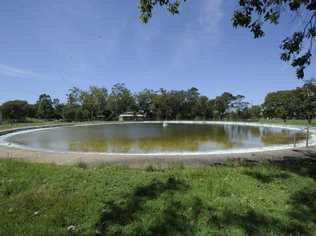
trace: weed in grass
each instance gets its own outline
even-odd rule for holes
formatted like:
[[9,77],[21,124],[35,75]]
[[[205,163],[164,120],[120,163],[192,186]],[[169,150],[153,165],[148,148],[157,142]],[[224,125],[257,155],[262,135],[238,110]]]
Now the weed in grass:
[[147,166],[145,169],[145,171],[149,172],[153,172],[157,169],[155,168],[151,165]]
[[82,169],[87,169],[88,167],[87,163],[81,161],[79,162],[78,162],[77,166]]
[[262,183],[270,183],[276,180],[280,179],[284,179],[284,180],[289,178],[290,176],[289,174],[284,172],[272,173],[268,173],[258,170],[248,170],[244,172],[247,175],[252,177],[258,181],[259,181]]

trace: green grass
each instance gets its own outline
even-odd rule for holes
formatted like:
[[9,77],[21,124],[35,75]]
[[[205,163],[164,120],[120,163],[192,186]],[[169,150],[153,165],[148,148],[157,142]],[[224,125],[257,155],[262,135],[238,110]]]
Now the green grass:
[[40,164],[31,164],[9,160],[0,162],[0,235],[104,235],[291,235],[316,235],[316,163],[311,161],[281,163],[283,164],[263,164],[252,166],[229,166],[183,167],[161,170],[150,168],[146,170],[130,169],[123,167],[107,167],[89,168],[83,164],[71,167]]
[[14,128],[20,128],[29,126],[33,126],[48,125],[59,124],[63,122],[61,121],[47,121],[35,119],[32,119],[28,118],[25,122],[13,123],[8,122],[6,121],[0,124],[0,130],[2,130]]
[[[293,125],[300,125],[304,126],[309,125],[307,121],[308,120],[288,120],[285,122],[281,119],[274,119],[270,120],[264,119],[260,119],[259,121],[260,123],[271,124],[276,124]],[[313,119],[310,125],[311,126],[316,127],[316,120],[314,119]]]

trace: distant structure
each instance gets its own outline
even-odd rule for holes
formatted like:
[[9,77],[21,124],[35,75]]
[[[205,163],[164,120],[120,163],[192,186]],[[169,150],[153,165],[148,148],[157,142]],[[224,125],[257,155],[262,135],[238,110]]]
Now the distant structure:
[[122,114],[119,117],[119,121],[140,121],[145,120],[145,115],[141,113],[127,112]]
[[0,124],[1,124],[3,120],[2,111],[0,109]]
[[98,114],[97,116],[97,120],[106,120],[106,116],[101,114]]

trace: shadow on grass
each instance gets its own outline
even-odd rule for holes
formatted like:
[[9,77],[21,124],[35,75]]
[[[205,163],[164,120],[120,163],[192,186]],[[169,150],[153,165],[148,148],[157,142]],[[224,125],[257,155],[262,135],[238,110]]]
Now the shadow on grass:
[[[205,235],[232,235],[236,230],[246,235],[313,235],[316,229],[316,191],[315,187],[300,190],[293,194],[288,200],[289,210],[284,216],[277,217],[267,212],[263,212],[258,209],[237,207],[236,209],[218,207],[212,205],[212,201],[207,203],[198,197],[194,197],[188,202],[176,200],[175,193],[184,194],[189,186],[184,182],[174,177],[170,177],[167,181],[154,180],[146,185],[137,187],[133,192],[117,200],[113,200],[105,203],[104,209],[96,226],[98,234],[103,235],[200,235],[202,229]],[[308,153],[306,157],[301,158],[293,157],[286,157],[281,161],[271,163],[271,165],[279,167],[280,170],[292,172],[302,176],[307,176],[316,180],[316,162],[315,153]],[[244,172],[248,175],[263,183],[270,183],[278,179],[286,179],[290,177],[289,173],[261,172],[254,169]],[[149,213],[147,207],[146,203],[151,200],[160,199],[162,209]],[[150,215],[151,221],[144,224],[142,216],[147,211]]]
[[312,224],[316,224],[316,188],[308,188],[297,192],[291,196],[289,203],[291,204],[292,208],[292,209],[289,214],[292,218],[296,219],[303,222]]
[[[163,182],[158,180],[154,180],[147,185],[138,187],[130,194],[116,201],[113,200],[106,203],[103,209],[103,211],[97,224],[97,234],[106,235],[122,235],[121,227],[133,223],[137,218],[136,214],[143,210],[146,201],[156,199],[160,197],[164,193],[172,194],[177,191],[184,191],[188,189],[188,185],[174,177],[169,177],[167,181]],[[180,203],[171,199],[167,204],[160,221],[148,232],[154,233],[148,235],[155,235],[164,234],[170,230],[175,230],[184,233],[188,230],[186,227],[186,218],[178,214],[178,210],[182,207]],[[136,231],[141,231],[141,229],[133,229],[137,236]]]
[[[147,185],[138,188],[128,197],[124,200],[108,202],[97,226],[98,234],[103,235],[188,235],[200,235],[202,229],[205,235],[230,235],[237,231],[246,235],[312,235],[313,231],[310,226],[315,222],[315,218],[316,206],[315,208],[316,191],[301,191],[294,194],[291,198],[289,202],[291,209],[288,213],[288,218],[284,219],[265,214],[252,208],[242,208],[234,209],[213,207],[207,204],[197,197],[193,197],[190,201],[185,203],[179,200],[174,199],[173,194],[176,191],[182,191],[187,189],[187,185],[170,178],[167,182],[154,181]],[[151,213],[152,221],[146,226],[144,226],[141,219],[136,214],[142,214],[147,200],[159,198],[164,193],[169,193],[164,198],[163,210]]]
[[270,183],[276,180],[281,179],[287,179],[291,176],[289,174],[282,172],[284,173],[264,173],[257,170],[248,170],[243,173],[249,176],[254,178],[262,183]]
[[171,199],[167,200],[165,209],[162,212],[157,218],[155,223],[146,230],[140,229],[135,235],[174,235],[179,235],[190,236],[194,234],[194,227],[193,222],[190,217],[185,214],[186,210],[186,206],[185,206],[179,201]]
[[[219,232],[225,232],[225,230],[231,227],[238,228],[242,230],[244,234],[249,235],[268,235],[272,234],[281,235],[309,235],[309,231],[307,226],[302,224],[298,221],[290,221],[285,223],[274,217],[265,215],[252,209],[248,209],[242,213],[231,210],[227,210],[221,213],[220,213],[218,217],[212,217],[213,221],[209,223],[212,225],[216,226]],[[211,211],[214,212],[214,210]]]
[[310,177],[316,180],[316,152],[311,150],[307,151],[299,150],[294,150],[297,152],[301,153],[303,157],[288,156],[284,156],[283,160],[277,161],[271,161],[271,164],[276,166],[283,170],[292,172],[299,175],[307,177]]

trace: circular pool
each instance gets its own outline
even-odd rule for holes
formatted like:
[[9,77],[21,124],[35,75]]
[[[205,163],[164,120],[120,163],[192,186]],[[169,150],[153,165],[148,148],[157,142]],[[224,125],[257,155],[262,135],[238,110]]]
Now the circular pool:
[[29,149],[59,152],[102,153],[132,155],[138,154],[149,155],[163,154],[167,155],[182,154],[201,154],[245,152],[278,149],[293,147],[294,136],[298,145],[302,145],[305,139],[305,135],[301,129],[269,125],[262,125],[251,123],[215,122],[128,122],[120,123],[116,122],[109,123],[37,129],[18,132],[6,135],[0,137],[0,143],[11,146]]

